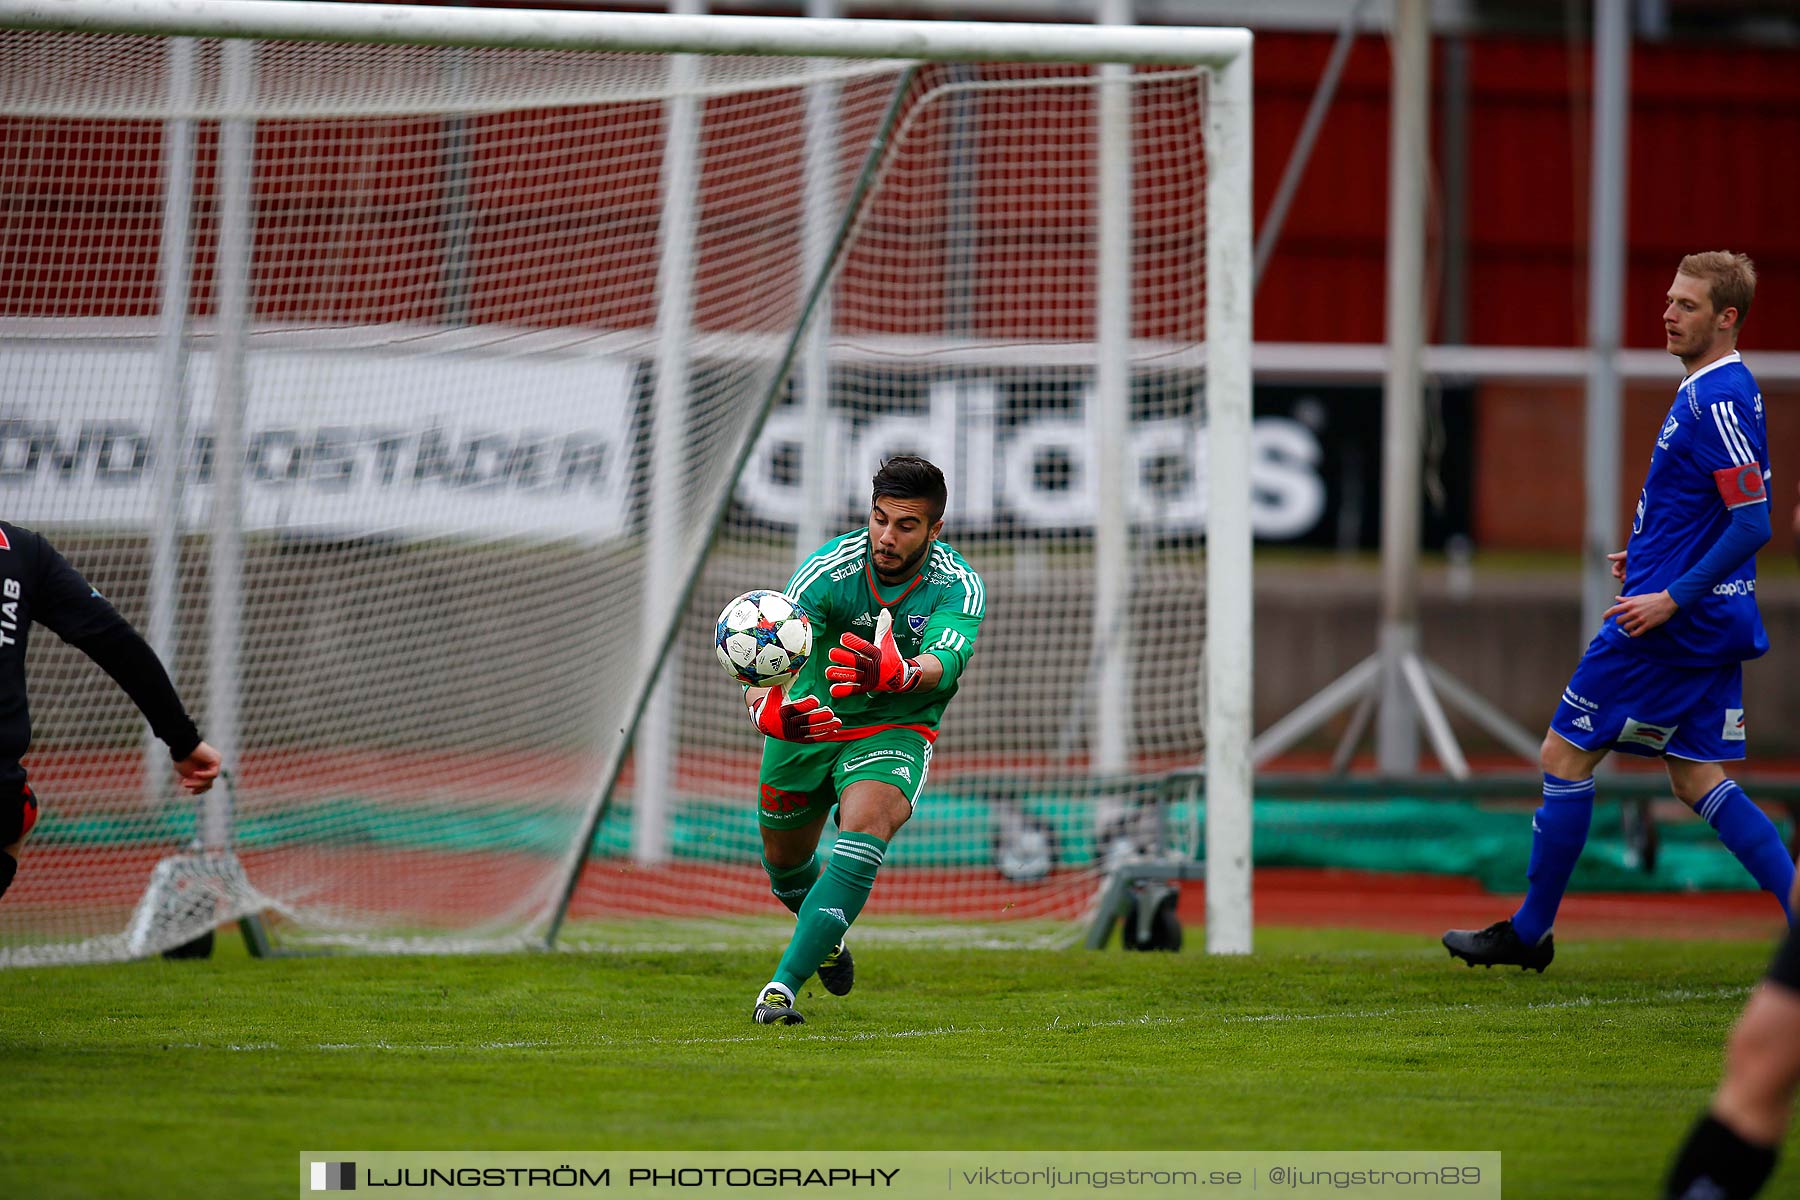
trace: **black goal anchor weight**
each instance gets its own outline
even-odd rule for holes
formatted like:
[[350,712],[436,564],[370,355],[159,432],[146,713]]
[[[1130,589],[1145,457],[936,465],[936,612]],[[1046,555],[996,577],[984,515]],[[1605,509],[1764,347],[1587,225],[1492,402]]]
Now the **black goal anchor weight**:
[[1122,949],[1141,951],[1179,951],[1182,946],[1182,927],[1177,914],[1179,887],[1167,882],[1156,881],[1139,884],[1127,898],[1120,916],[1120,934]]
[[1178,914],[1180,881],[1205,878],[1204,864],[1196,861],[1166,858],[1122,864],[1113,868],[1087,932],[1086,949],[1104,949],[1116,923],[1120,928],[1120,947],[1128,951],[1179,951],[1183,944],[1183,930]]

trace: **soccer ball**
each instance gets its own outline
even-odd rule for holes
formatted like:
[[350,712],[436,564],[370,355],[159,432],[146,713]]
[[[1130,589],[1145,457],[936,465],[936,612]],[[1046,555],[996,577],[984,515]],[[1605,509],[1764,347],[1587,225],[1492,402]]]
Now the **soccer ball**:
[[812,654],[813,637],[809,619],[785,594],[776,591],[754,590],[736,598],[727,605],[717,621],[715,646],[719,661],[735,680],[752,687],[787,686]]

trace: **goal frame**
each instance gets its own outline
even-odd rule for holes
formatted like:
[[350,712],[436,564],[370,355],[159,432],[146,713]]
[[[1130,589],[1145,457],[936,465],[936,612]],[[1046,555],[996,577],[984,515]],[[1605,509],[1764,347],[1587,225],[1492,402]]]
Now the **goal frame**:
[[[1244,29],[902,21],[446,8],[401,5],[316,3],[311,0],[0,0],[0,28],[231,39],[891,60],[1199,66],[1211,72],[1206,110],[1205,261],[1206,265],[1205,372],[1207,436],[1205,747],[1207,951],[1244,954],[1252,949],[1251,876],[1251,801],[1252,573],[1249,462],[1251,410],[1251,33]],[[655,677],[647,672],[631,710],[631,734],[646,706]],[[610,788],[631,742],[628,736],[605,779]],[[802,321],[785,356],[790,368],[805,327]],[[664,656],[676,634],[672,613],[663,640]],[[759,427],[775,397],[772,389],[756,419]],[[573,847],[577,868],[585,847]]]

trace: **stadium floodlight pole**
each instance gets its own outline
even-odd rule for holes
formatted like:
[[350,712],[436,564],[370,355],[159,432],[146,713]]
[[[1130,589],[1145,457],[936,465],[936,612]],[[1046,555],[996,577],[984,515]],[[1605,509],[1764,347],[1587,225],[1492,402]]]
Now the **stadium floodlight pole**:
[[1377,759],[1383,773],[1399,773],[1416,769],[1418,753],[1417,729],[1403,663],[1419,646],[1417,582],[1421,528],[1421,397],[1422,297],[1429,79],[1429,18],[1426,0],[1396,0],[1391,99],[1391,140],[1387,233],[1386,322],[1389,359],[1383,406],[1383,444],[1381,617],[1377,648],[1383,664],[1377,728]]
[[[196,137],[192,118],[172,117],[163,122],[162,163],[163,206],[159,245],[159,312],[157,342],[157,413],[153,432],[156,509],[151,524],[146,639],[173,675],[177,674],[176,598],[184,520],[182,451],[186,441],[186,379],[188,319],[192,270],[192,217]],[[168,66],[171,107],[179,112],[190,105],[194,87],[195,41],[187,37],[168,41]],[[167,750],[146,727],[144,788],[147,802],[156,803],[167,789]]]
[[1429,14],[1426,0],[1395,0],[1392,86],[1383,453],[1381,615],[1375,652],[1255,738],[1252,757],[1259,765],[1291,747],[1346,707],[1355,706],[1334,758],[1334,770],[1347,765],[1373,717],[1376,723],[1377,766],[1384,775],[1412,773],[1418,763],[1418,722],[1422,724],[1442,767],[1456,779],[1466,778],[1470,771],[1443,705],[1445,699],[1511,750],[1535,762],[1538,742],[1495,706],[1421,654],[1419,634],[1418,581],[1421,530],[1421,403],[1425,361],[1422,294],[1430,52]]
[[1628,155],[1630,20],[1626,0],[1597,0],[1594,6],[1594,104],[1590,177],[1590,210],[1588,308],[1590,362],[1585,404],[1585,531],[1583,544],[1581,634],[1584,641],[1598,626],[1617,589],[1605,554],[1617,548],[1620,453],[1621,384],[1617,359],[1621,344],[1621,300],[1628,215],[1624,196]]

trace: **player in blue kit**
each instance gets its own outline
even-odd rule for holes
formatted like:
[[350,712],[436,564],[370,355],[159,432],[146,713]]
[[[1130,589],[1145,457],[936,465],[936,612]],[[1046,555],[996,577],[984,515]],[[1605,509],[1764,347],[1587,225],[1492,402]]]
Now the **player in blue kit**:
[[1510,964],[1541,971],[1552,961],[1554,917],[1587,836],[1595,797],[1593,770],[1610,751],[1663,758],[1675,795],[1711,824],[1722,842],[1786,911],[1796,870],[1773,823],[1726,774],[1722,764],[1745,758],[1742,662],[1762,655],[1769,647],[1756,602],[1755,552],[1771,537],[1766,428],[1761,394],[1735,347],[1755,291],[1755,268],[1747,256],[1720,251],[1689,255],[1681,261],[1663,312],[1667,348],[1687,370],[1657,439],[1626,550],[1609,555],[1621,591],[1567,685],[1542,747],[1543,803],[1534,813],[1528,896],[1515,914],[1482,930],[1449,930],[1442,939],[1450,954],[1472,965]]

